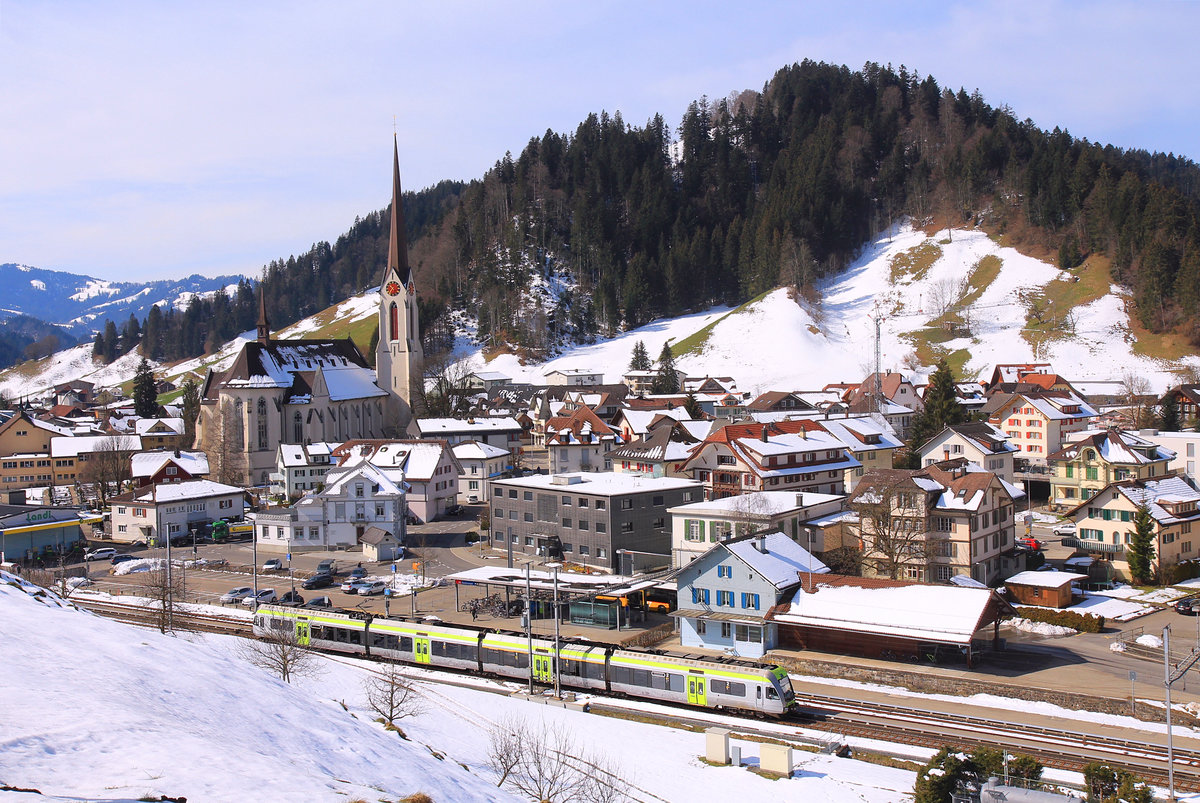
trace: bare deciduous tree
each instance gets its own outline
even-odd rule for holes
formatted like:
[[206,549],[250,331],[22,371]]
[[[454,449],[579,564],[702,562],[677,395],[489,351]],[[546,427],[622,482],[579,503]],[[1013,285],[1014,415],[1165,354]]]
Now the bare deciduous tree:
[[159,561],[159,565],[147,573],[141,587],[142,593],[154,603],[153,609],[156,615],[156,623],[161,633],[165,633],[174,630],[174,615],[176,606],[182,599],[186,589],[183,572],[173,570],[163,561]]
[[621,768],[608,756],[581,751],[569,732],[561,725],[540,723],[534,728],[526,721],[510,717],[503,720],[490,730],[487,766],[498,775],[497,786],[508,785],[532,799],[560,803],[619,803],[628,799],[631,786]]
[[270,634],[258,640],[245,641],[242,648],[242,657],[253,665],[280,677],[284,681],[290,683],[293,677],[311,677],[319,674],[321,669],[319,657],[308,648],[300,644],[293,629],[289,628],[282,630],[272,630]]
[[121,484],[131,478],[130,456],[132,452],[120,436],[110,436],[103,439],[95,451],[88,453],[81,453],[76,460],[83,463],[79,472],[80,481],[94,484],[96,495],[102,505],[109,496],[121,492]]
[[364,680],[364,690],[368,708],[377,715],[384,724],[394,727],[397,720],[418,714],[423,710],[423,701],[412,680],[404,674],[399,664],[388,660]]
[[1153,417],[1154,413],[1151,402],[1151,384],[1149,379],[1145,376],[1132,371],[1127,371],[1122,374],[1121,381],[1126,398],[1128,413],[1132,419],[1135,427],[1153,426]]
[[417,397],[414,401],[414,406],[421,415],[434,418],[463,416],[469,412],[471,392],[468,381],[472,370],[467,362],[457,360],[452,352],[446,352],[427,355],[423,365],[424,381],[421,387],[415,389]]
[[214,480],[226,484],[239,484],[245,480],[246,459],[242,423],[234,404],[229,399],[223,399],[215,405],[201,408],[200,416],[204,418],[200,448],[208,455]]
[[[946,277],[932,284],[929,291],[930,304],[936,318],[944,318],[965,294],[969,286],[966,277]],[[942,320],[943,328],[949,328],[949,321]]]
[[928,537],[926,512],[923,506],[924,495],[904,478],[898,479],[877,478],[873,483],[864,478],[850,505],[860,517],[859,529],[862,545],[861,557],[864,573],[898,580],[905,567],[916,565],[924,566],[928,561],[927,551]]

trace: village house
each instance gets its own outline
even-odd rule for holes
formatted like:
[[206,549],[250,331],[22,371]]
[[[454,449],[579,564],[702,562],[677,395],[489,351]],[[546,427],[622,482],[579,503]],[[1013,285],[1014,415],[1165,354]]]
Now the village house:
[[1026,391],[1012,394],[1003,393],[993,396],[983,411],[988,414],[988,422],[1005,433],[1011,443],[1018,448],[1017,456],[1045,466],[1047,457],[1062,448],[1069,434],[1088,429],[1099,414],[1096,410],[1076,396],[1067,393]]
[[761,394],[746,405],[748,413],[757,413],[770,412],[774,413],[811,412],[816,411],[816,407],[796,394],[782,391],[769,391]]
[[182,418],[141,418],[134,421],[134,433],[141,438],[142,446],[145,450],[166,449],[177,449],[183,444],[184,422]]
[[509,451],[477,441],[468,441],[453,446],[453,454],[462,469],[458,479],[458,499],[461,504],[487,503],[489,499],[489,481],[512,469],[511,455]]
[[811,520],[842,512],[845,500],[844,496],[826,494],[783,491],[759,491],[736,496],[695,502],[667,509],[672,518],[672,566],[678,568],[694,560],[709,550],[713,544],[757,532],[771,530],[782,532],[814,554],[825,552],[828,548],[820,538],[821,529],[811,526]]
[[550,385],[591,386],[602,385],[604,376],[602,372],[598,372],[588,369],[557,369],[544,374],[545,384]]
[[613,450],[606,455],[615,472],[657,477],[691,477],[683,468],[693,448],[710,432],[711,423],[706,421],[679,421],[660,414],[646,434]]
[[720,541],[681,567],[675,575],[678,586],[678,609],[672,613],[678,622],[681,646],[723,650],[739,656],[759,658],[777,646],[776,626],[767,617],[767,613],[798,587],[805,575],[820,575],[829,571],[825,565],[783,533],[765,532]]
[[50,452],[51,438],[58,436],[71,436],[71,429],[47,423],[31,417],[23,410],[15,413],[0,425],[0,490],[13,490],[54,484],[53,462]]
[[374,527],[389,533],[402,545],[406,539],[404,485],[389,478],[383,471],[367,462],[345,470],[339,469],[328,474],[326,488],[308,494],[289,508],[270,508],[251,515],[258,548],[270,552],[284,553],[349,548],[360,543],[368,527]]
[[1068,443],[1060,450],[1048,456],[1047,461],[1054,471],[1050,481],[1050,501],[1052,509],[1070,508],[1091,497],[1111,483],[1127,479],[1143,479],[1168,474],[1170,461],[1176,456],[1173,452],[1133,433],[1114,430],[1088,430],[1067,435]]
[[1200,510],[1196,510],[1200,494],[1183,478],[1174,475],[1148,479],[1115,481],[1063,514],[1077,525],[1077,536],[1062,539],[1065,546],[1072,546],[1093,556],[1108,560],[1117,576],[1129,580],[1129,569],[1126,550],[1134,531],[1134,519],[1140,506],[1147,508],[1154,522],[1155,534],[1153,563],[1156,569],[1182,561],[1200,558]]
[[1198,485],[1197,464],[1197,454],[1200,449],[1200,432],[1192,431],[1169,432],[1152,429],[1145,429],[1138,432],[1139,437],[1159,445],[1174,454],[1168,465],[1168,472],[1188,477],[1193,485]]
[[397,485],[405,487],[409,521],[416,523],[428,522],[444,514],[447,509],[458,502],[458,477],[463,472],[449,442],[442,440],[351,440],[336,448],[333,455],[339,462],[339,470],[351,468],[369,462]]
[[859,516],[858,530],[863,556],[863,576],[879,576],[923,582],[948,582],[957,575],[966,575],[981,583],[992,584],[1015,569],[1013,501],[1024,493],[994,474],[960,460],[915,470],[875,470],[864,477],[847,503]]
[[550,462],[550,470],[552,474],[611,470],[611,462],[605,455],[624,442],[621,436],[606,423],[589,407],[580,406],[568,415],[552,418],[547,422],[545,440]]
[[782,490],[844,494],[846,471],[859,468],[862,464],[849,454],[847,445],[827,431],[817,422],[809,420],[791,420],[761,424],[733,424],[714,428],[707,438],[695,447],[683,468],[705,486],[706,498],[713,499],[760,490]]
[[512,384],[512,378],[502,373],[481,371],[483,372],[474,372],[467,376],[467,386],[470,390],[479,391],[490,394],[494,389],[503,387]]
[[1200,384],[1182,384],[1168,390],[1160,400],[1159,404],[1165,403],[1169,398],[1174,400],[1177,408],[1179,420],[1183,426],[1192,427],[1196,422],[1200,422]]
[[987,422],[967,422],[949,425],[919,448],[921,464],[926,466],[952,459],[962,458],[974,465],[997,474],[1008,482],[1013,482],[1014,466],[1014,457],[1019,448],[1009,442],[1008,436]]
[[165,483],[177,483],[197,479],[204,479],[209,473],[208,458],[203,452],[174,450],[133,453],[130,458],[131,476],[135,489]]
[[178,483],[167,483],[139,488],[113,497],[109,500],[111,507],[111,536],[114,541],[123,542],[145,541],[149,546],[163,546],[169,538],[185,535],[189,530],[221,519],[240,518],[245,513],[245,492],[241,488],[207,480],[190,480]]
[[323,484],[325,475],[335,462],[332,458],[332,451],[339,443],[317,442],[305,444],[280,444],[277,451],[275,470],[269,477],[271,484],[269,489],[272,494],[289,498],[295,498],[309,491],[317,489]]
[[1026,363],[1024,364],[998,364],[994,367],[993,372],[986,384],[989,390],[1003,384],[1014,384],[1020,381],[1027,374],[1053,374],[1053,369],[1051,363]]
[[511,416],[460,419],[452,418],[418,419],[415,424],[422,440],[434,439],[446,441],[452,445],[470,441],[478,441],[507,450],[514,455],[521,455],[523,429],[521,424]]
[[110,456],[126,465],[131,455],[144,449],[139,435],[73,435],[73,436],[52,436],[50,453],[53,463],[54,485],[65,485],[90,481],[88,463]]

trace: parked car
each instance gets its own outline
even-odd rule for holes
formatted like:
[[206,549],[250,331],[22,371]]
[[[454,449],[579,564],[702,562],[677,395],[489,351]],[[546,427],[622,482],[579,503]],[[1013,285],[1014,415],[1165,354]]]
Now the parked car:
[[219,601],[224,604],[237,602],[253,594],[254,592],[252,587],[238,587],[229,590],[220,596]]
[[281,559],[269,559],[262,564],[261,571],[265,572],[282,570],[283,566]]
[[318,572],[311,577],[303,581],[301,585],[303,589],[309,590],[329,587],[335,584],[335,580],[333,575],[327,572]]
[[457,516],[462,514],[466,509],[460,504],[454,504],[447,507],[445,514],[448,516]]
[[351,594],[357,594],[359,589],[370,584],[370,581],[361,578],[346,580],[340,587],[342,591]]
[[1175,602],[1174,607],[1177,613],[1188,615],[1200,615],[1200,597],[1186,597]]
[[1039,551],[1043,548],[1043,544],[1037,538],[1031,537],[1019,537],[1014,541],[1017,547],[1033,551]]
[[1074,537],[1077,535],[1078,529],[1076,524],[1072,522],[1066,522],[1058,524],[1052,529],[1052,533],[1056,536],[1061,537]]
[[365,578],[367,574],[366,570],[361,565],[350,570],[346,577],[352,580]]
[[363,596],[370,596],[383,594],[385,589],[388,587],[388,583],[384,581],[372,581],[360,583],[356,593]]
[[287,591],[277,600],[277,604],[285,606],[298,607],[304,603],[304,599],[297,591]]
[[327,596],[321,596],[312,599],[300,606],[309,609],[322,608],[332,608],[333,604],[331,598]]
[[334,576],[337,573],[336,568],[336,559],[323,559],[317,566],[316,571],[318,574],[324,572]]
[[87,551],[84,556],[84,561],[94,561],[110,559],[114,557],[117,553],[115,549],[111,547],[103,547]]
[[137,556],[126,554],[116,554],[111,559],[111,565],[115,566],[125,562],[140,560]]
[[255,605],[273,602],[278,598],[274,589],[260,589],[256,597],[253,593],[241,599],[241,604],[247,606],[257,606]]

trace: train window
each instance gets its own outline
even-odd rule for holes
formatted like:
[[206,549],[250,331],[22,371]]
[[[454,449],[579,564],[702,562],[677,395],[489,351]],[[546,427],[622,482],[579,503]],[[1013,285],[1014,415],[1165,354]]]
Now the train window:
[[746,693],[746,688],[744,683],[732,682],[714,679],[709,681],[709,689],[713,692],[727,695],[744,697]]
[[779,695],[776,689],[772,686],[767,688],[766,697],[770,700],[779,700]]
[[597,663],[583,663],[583,677],[596,680],[604,680],[604,668],[603,664]]
[[413,647],[412,646],[412,641],[411,637],[406,636],[402,636],[399,638],[400,650],[402,651],[411,652]]

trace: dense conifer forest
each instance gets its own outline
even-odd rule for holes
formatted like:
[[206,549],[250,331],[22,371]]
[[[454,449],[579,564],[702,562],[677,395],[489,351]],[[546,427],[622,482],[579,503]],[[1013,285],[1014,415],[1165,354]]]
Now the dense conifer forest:
[[[1073,267],[1093,253],[1109,257],[1113,281],[1132,287],[1141,324],[1154,331],[1182,330],[1200,346],[1200,325],[1193,323],[1200,299],[1200,169],[1188,159],[1102,145],[1016,119],[1009,110],[905,70],[868,64],[861,70],[807,61],[781,69],[761,90],[692,102],[674,131],[661,116],[633,126],[616,114],[592,114],[571,133],[544,132],[515,156],[507,154],[481,178],[465,184],[450,182],[404,196],[406,220],[426,332],[445,327],[448,309],[463,308],[478,316],[480,341],[541,352],[567,337],[586,340],[688,310],[741,301],[780,285],[810,288],[817,278],[846,268],[869,239],[905,214],[920,223],[976,225],[1058,256],[1061,267]],[[278,328],[374,285],[387,255],[385,209],[362,217],[335,244],[317,243],[309,252],[266,265],[263,281],[272,324]],[[184,311],[149,316],[140,328],[147,356],[170,360],[198,355],[253,327],[258,312],[253,288],[245,281],[234,296],[195,301]],[[531,298],[530,286],[554,287],[548,296]]]

